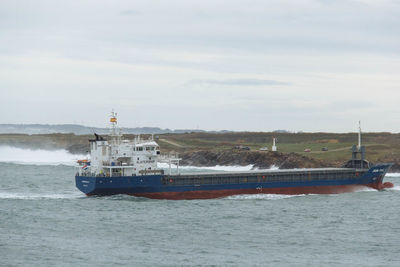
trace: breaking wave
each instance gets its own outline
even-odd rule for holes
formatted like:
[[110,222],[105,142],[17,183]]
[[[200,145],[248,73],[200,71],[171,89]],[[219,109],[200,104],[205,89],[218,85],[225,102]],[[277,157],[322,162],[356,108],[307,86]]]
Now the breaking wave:
[[388,173],[384,176],[387,177],[400,177],[400,173]]
[[278,170],[279,168],[279,166],[273,165],[271,165],[269,169],[274,170]]
[[0,199],[19,199],[30,200],[51,199],[71,199],[80,198],[84,196],[82,193],[78,192],[69,193],[49,194],[44,194],[24,193],[20,193],[4,192],[0,192]]
[[84,157],[84,155],[74,155],[63,149],[61,150],[44,150],[40,149],[36,150],[19,148],[7,146],[0,146],[0,162],[12,163],[16,164],[35,165],[65,165],[74,166],[77,159]]
[[[204,170],[223,171],[245,171],[254,170],[253,165],[239,166],[227,166],[215,165],[217,166],[208,167],[188,166],[179,166],[179,169],[188,170],[196,169],[200,170]],[[158,163],[158,167],[163,169],[167,169],[169,168],[169,164],[167,163]],[[173,164],[171,164],[171,168],[174,172],[176,170],[177,166]]]
[[384,189],[387,190],[392,191],[390,190],[396,191],[400,191],[400,186],[395,186],[391,188],[388,188]]
[[378,192],[379,190],[369,187],[365,186],[359,186],[361,187],[353,192]]

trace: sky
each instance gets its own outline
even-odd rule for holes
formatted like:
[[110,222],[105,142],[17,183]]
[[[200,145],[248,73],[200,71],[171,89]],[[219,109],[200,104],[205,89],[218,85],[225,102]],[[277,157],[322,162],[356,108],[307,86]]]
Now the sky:
[[228,1],[213,0],[191,1],[138,1],[128,0],[64,1],[46,0],[40,1],[0,0],[0,123],[36,123],[55,124],[74,123],[98,127],[107,127],[109,113],[113,108],[117,113],[121,127],[157,127],[175,129],[229,130],[240,131],[271,131],[279,129],[310,132],[356,132],[360,119],[364,131],[400,132],[400,1],[373,0],[345,1],[326,0]]

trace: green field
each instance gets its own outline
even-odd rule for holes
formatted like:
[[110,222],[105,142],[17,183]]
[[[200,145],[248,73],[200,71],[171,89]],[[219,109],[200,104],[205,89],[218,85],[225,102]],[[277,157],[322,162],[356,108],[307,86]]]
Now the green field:
[[[351,146],[358,143],[357,133],[336,134],[330,133],[302,133],[298,134],[282,133],[229,133],[219,134],[203,133],[179,134],[160,135],[158,141],[163,150],[173,150],[179,152],[187,152],[201,150],[209,150],[214,151],[229,150],[238,145],[248,146],[254,151],[259,151],[260,148],[267,147],[270,151],[272,144],[272,138],[274,137],[278,139],[277,143],[278,151],[285,153],[295,152],[309,157],[328,161],[343,162],[351,157]],[[400,162],[400,134],[382,133],[365,133],[362,137],[363,145],[366,145],[367,157],[371,162],[384,161],[389,161]],[[322,151],[322,147],[326,147],[329,151]],[[304,152],[305,149],[311,149],[311,152]]]

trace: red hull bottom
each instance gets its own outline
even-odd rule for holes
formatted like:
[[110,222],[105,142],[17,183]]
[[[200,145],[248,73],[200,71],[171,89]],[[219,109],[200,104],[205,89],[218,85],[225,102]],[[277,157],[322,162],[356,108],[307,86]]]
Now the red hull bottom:
[[384,183],[378,183],[363,185],[351,185],[329,186],[312,186],[298,187],[276,188],[247,189],[218,190],[202,191],[171,192],[164,192],[146,193],[134,194],[134,196],[155,199],[185,200],[196,199],[205,199],[220,198],[234,195],[249,194],[282,194],[289,195],[312,194],[335,194],[353,192],[369,188],[380,190],[393,187],[393,183],[388,182]]

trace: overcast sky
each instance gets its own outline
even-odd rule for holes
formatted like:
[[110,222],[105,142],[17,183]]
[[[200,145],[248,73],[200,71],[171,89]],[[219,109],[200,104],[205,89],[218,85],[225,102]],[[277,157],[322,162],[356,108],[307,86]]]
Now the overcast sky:
[[53,1],[14,1],[0,1],[0,123],[46,123],[50,124],[75,123],[102,127],[107,125],[108,115],[113,107],[118,113],[120,125],[124,127],[149,126],[176,129],[183,129],[269,131],[273,130],[343,132],[356,131],[358,120],[362,120],[364,131],[381,131],[400,132],[400,1],[371,0],[349,1],[248,1],[207,1],[115,1]]

